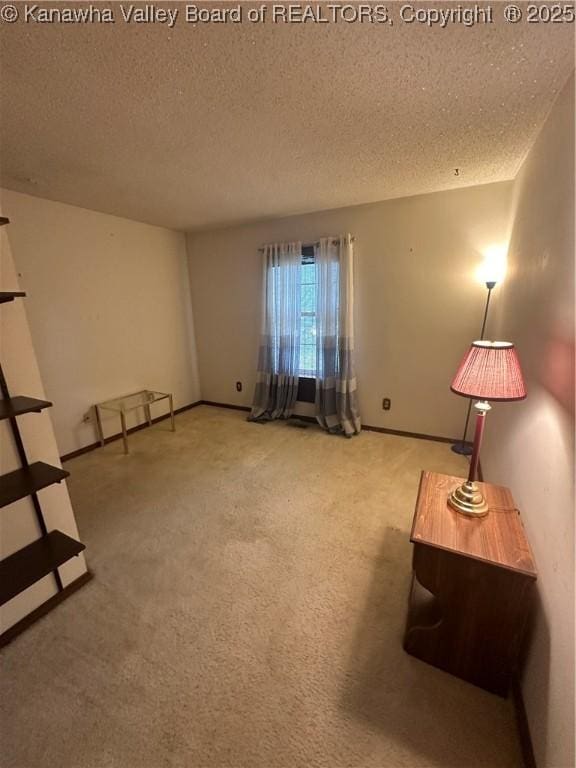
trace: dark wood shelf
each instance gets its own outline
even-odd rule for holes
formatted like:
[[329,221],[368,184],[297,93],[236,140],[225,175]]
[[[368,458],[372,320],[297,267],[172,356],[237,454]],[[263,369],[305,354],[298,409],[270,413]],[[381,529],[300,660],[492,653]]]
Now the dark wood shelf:
[[51,402],[23,396],[9,398],[0,401],[0,420],[11,418],[27,413],[38,412],[52,406]]
[[81,543],[59,531],[55,529],[46,536],[19,550],[0,562],[0,605],[4,604],[53,571],[61,565],[84,550],[85,546]]
[[0,216],[0,226],[6,225],[9,224],[9,219],[5,217]]
[[60,468],[49,465],[42,462],[36,462],[27,467],[0,476],[0,507],[6,506],[20,499],[28,496],[46,487],[59,482],[68,477],[70,473]]
[[24,297],[26,296],[25,292],[0,292],[0,304],[12,301],[16,298]]

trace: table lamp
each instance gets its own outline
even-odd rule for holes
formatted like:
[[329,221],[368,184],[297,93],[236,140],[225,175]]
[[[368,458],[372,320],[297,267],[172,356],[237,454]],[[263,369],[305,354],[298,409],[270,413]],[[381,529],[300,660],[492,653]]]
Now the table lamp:
[[448,503],[453,509],[464,514],[475,517],[482,517],[488,513],[488,505],[475,481],[477,471],[486,413],[492,408],[488,401],[511,401],[525,399],[526,391],[519,362],[514,345],[509,342],[479,340],[473,343],[463,359],[451,385],[451,390],[457,394],[470,398],[479,399],[475,405],[476,413],[476,427],[468,479],[449,496]]

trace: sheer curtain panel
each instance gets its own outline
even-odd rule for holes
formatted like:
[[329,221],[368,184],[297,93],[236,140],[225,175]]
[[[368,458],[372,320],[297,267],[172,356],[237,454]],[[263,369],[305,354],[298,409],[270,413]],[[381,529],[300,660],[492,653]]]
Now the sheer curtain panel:
[[268,245],[263,248],[263,318],[259,352],[257,378],[253,403],[249,420],[256,421],[266,421],[279,418],[288,418],[292,413],[297,396],[300,349],[300,320],[302,244],[298,242]]
[[360,432],[361,426],[357,398],[357,385],[354,361],[353,284],[353,239],[347,234],[336,239],[326,238],[321,239],[315,249],[317,300],[316,340],[317,344],[315,413],[318,423],[330,432],[340,432],[349,437]]

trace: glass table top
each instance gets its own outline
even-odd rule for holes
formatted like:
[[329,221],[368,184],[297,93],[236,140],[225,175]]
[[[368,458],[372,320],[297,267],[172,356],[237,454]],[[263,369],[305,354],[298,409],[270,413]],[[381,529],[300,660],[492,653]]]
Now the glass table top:
[[120,397],[114,398],[97,404],[97,407],[118,412],[127,412],[153,403],[170,397],[169,393],[165,393],[151,390],[141,390],[141,391]]

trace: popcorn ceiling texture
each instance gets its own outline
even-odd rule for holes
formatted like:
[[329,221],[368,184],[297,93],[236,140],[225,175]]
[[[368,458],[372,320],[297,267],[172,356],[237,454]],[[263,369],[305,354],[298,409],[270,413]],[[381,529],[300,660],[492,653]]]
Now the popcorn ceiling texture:
[[573,24],[507,24],[499,18],[490,26],[434,28],[402,24],[217,24],[189,25],[180,19],[172,29],[161,25],[101,25],[16,23],[0,25],[2,81],[2,185],[11,189],[159,225],[185,230],[338,207],[513,178],[556,96],[574,67]]
[[512,704],[407,655],[401,646],[411,568],[409,533],[421,467],[462,475],[467,463],[444,444],[366,432],[350,441],[327,435],[317,428],[295,429],[283,423],[260,425],[246,423],[245,414],[203,406],[178,416],[174,435],[165,422],[131,436],[128,458],[118,441],[70,462],[70,490],[94,580],[4,649],[0,711],[3,768],[517,768],[521,766]]

